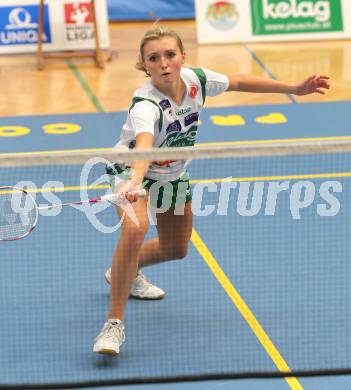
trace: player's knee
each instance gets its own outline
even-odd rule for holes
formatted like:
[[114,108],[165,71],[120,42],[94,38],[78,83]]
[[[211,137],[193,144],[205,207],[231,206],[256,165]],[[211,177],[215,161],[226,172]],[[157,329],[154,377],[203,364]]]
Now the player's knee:
[[188,251],[188,245],[184,245],[186,246],[182,246],[178,247],[176,251],[175,252],[175,258],[178,259],[185,259],[187,257]]
[[187,244],[185,245],[172,245],[171,247],[167,247],[164,249],[165,255],[165,257],[171,260],[182,259],[183,259],[187,256],[188,250],[188,246]]
[[130,242],[131,245],[136,246],[137,246],[143,242],[147,232],[148,228],[147,224],[140,223],[138,224],[132,224],[128,226],[125,226],[122,230],[122,235],[127,238]]

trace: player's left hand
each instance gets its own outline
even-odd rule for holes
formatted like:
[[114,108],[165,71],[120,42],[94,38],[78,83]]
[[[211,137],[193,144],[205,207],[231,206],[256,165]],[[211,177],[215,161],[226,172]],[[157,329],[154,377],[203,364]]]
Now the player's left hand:
[[316,93],[324,95],[325,93],[325,89],[330,89],[329,78],[328,76],[318,75],[314,75],[309,77],[302,82],[296,85],[296,90],[295,94],[299,96],[307,95],[309,94]]
[[115,192],[117,194],[123,194],[123,195],[128,201],[132,203],[137,201],[140,196],[140,192],[142,191],[143,187],[140,185],[136,185],[131,182],[131,180],[123,180],[125,181],[120,181],[116,187]]

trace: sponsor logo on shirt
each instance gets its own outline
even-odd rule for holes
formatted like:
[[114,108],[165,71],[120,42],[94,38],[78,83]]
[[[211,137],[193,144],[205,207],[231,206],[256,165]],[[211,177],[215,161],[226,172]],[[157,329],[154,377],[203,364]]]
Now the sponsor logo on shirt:
[[197,130],[197,126],[192,126],[188,131],[184,132],[171,132],[160,146],[161,147],[174,147],[193,146],[195,142],[196,138]]
[[170,165],[171,164],[177,161],[178,160],[166,160],[164,161],[154,161],[153,160],[152,165],[155,165],[159,167],[169,167]]
[[166,134],[172,133],[175,132],[180,132],[181,130],[181,125],[179,121],[177,119],[176,121],[172,123],[168,126],[166,130]]
[[171,108],[171,105],[168,99],[166,99],[161,101],[160,100],[159,104],[163,111],[164,111],[168,108]]
[[184,120],[185,122],[185,126],[187,126],[193,123],[198,121],[199,117],[199,115],[196,111],[196,113],[192,113],[186,116]]
[[189,96],[194,99],[194,97],[195,99],[198,93],[198,86],[196,85],[191,85],[190,88],[189,92]]
[[180,110],[176,111],[176,115],[179,116],[185,115],[186,114],[190,112],[191,111],[191,107],[186,107],[188,108],[181,108]]

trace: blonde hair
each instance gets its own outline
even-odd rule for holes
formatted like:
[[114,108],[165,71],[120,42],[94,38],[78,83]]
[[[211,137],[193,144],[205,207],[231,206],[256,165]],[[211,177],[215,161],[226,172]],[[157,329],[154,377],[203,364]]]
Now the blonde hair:
[[135,66],[138,70],[142,71],[148,76],[149,76],[143,65],[144,57],[144,52],[143,54],[144,47],[148,42],[154,40],[159,39],[165,37],[172,37],[176,39],[179,48],[182,54],[184,53],[184,46],[181,39],[177,33],[173,30],[167,27],[159,25],[155,25],[145,33],[140,43],[139,56],[138,60]]

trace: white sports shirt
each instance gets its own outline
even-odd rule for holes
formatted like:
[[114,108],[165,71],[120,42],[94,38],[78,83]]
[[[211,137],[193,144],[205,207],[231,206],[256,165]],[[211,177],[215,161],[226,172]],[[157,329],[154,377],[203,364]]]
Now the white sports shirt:
[[[120,140],[116,146],[122,145],[132,148],[135,144],[135,139],[138,134],[145,132],[153,134],[153,147],[172,147],[193,146],[195,142],[197,133],[199,114],[204,104],[206,96],[216,96],[227,90],[229,81],[226,75],[218,73],[202,68],[181,68],[181,77],[185,85],[186,89],[181,105],[177,105],[173,100],[158,90],[148,79],[134,94],[132,104],[129,109],[127,119],[121,130]],[[178,179],[185,171],[186,161],[182,160],[166,161],[161,162],[153,161],[147,173],[147,177],[154,180],[171,181]]]

